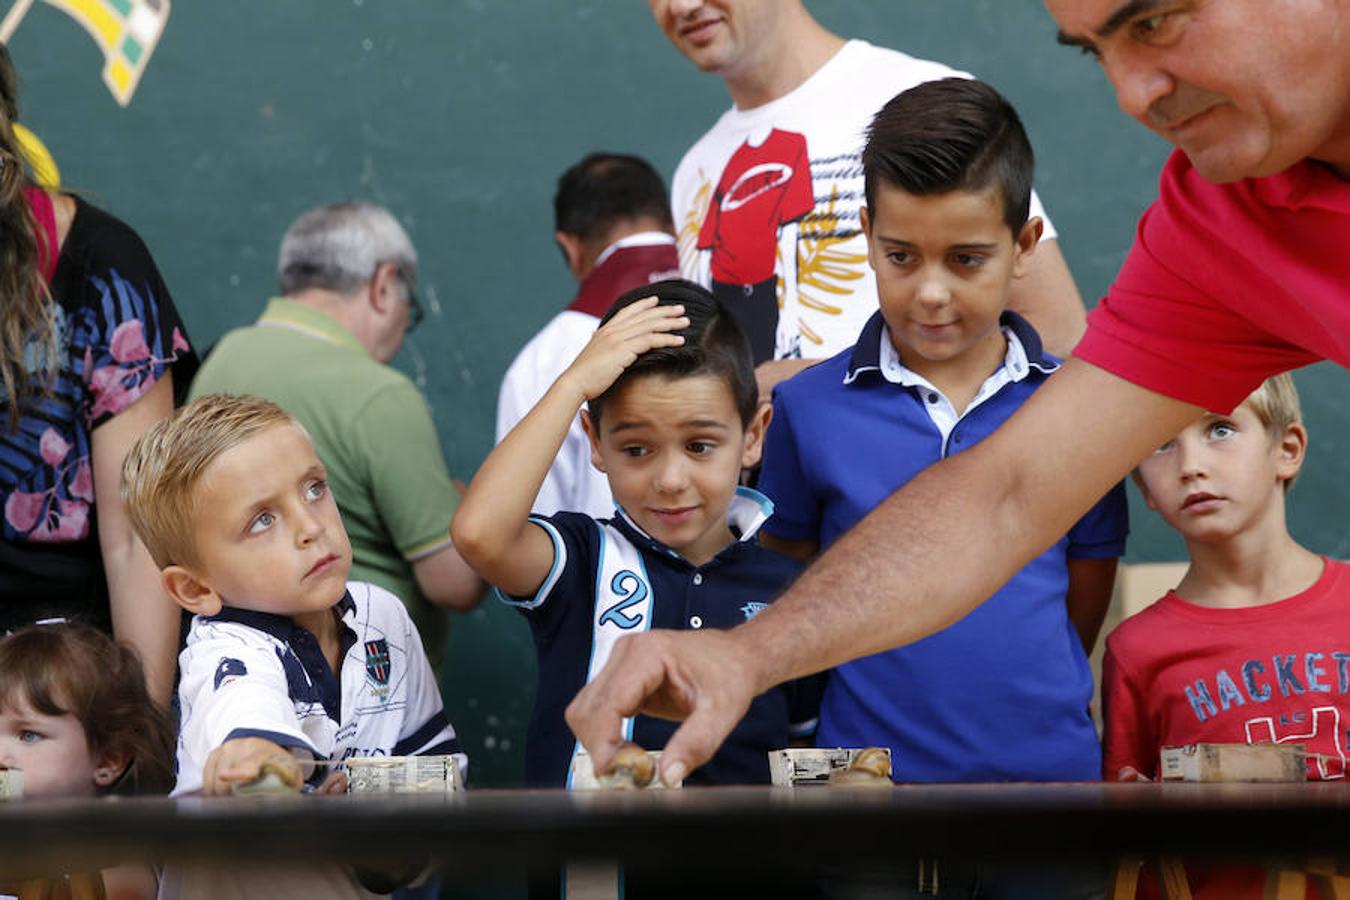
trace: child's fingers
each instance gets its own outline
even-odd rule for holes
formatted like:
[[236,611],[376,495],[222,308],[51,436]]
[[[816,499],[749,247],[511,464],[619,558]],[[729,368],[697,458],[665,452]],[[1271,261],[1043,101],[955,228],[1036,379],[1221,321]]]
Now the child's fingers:
[[317,789],[315,793],[324,794],[346,794],[348,787],[348,779],[345,773],[338,771],[334,771],[329,773]]
[[599,338],[602,342],[607,341],[616,346],[629,346],[647,341],[654,336],[661,336],[662,341],[661,345],[677,345],[683,343],[683,337],[674,333],[688,327],[689,319],[681,315],[669,316],[662,315],[638,318],[624,324],[624,327],[607,332]]
[[654,329],[670,330],[688,326],[688,320],[684,313],[684,306],[679,304],[656,305],[655,298],[647,298],[622,309],[600,329],[600,333],[615,334],[631,334]]
[[218,781],[225,783],[243,782],[255,780],[261,775],[261,761],[242,761],[226,767],[222,767],[217,770],[215,776]]

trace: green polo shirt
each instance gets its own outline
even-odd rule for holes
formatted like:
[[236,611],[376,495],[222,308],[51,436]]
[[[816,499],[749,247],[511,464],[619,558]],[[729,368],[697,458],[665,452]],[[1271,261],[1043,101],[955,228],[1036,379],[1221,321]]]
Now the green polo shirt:
[[301,422],[313,438],[354,549],[351,579],[369,581],[396,593],[408,607],[433,663],[442,659],[447,617],[421,596],[410,563],[450,544],[449,524],[458,502],[426,401],[407,376],[372,358],[353,336],[329,315],[293,300],[272,299],[255,325],[230,331],[216,344],[191,386],[191,398],[213,393],[252,394],[275,402]]

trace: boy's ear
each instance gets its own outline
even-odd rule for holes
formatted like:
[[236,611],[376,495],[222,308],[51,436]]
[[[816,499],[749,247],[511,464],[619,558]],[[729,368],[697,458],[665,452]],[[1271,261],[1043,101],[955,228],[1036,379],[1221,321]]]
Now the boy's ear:
[[1015,237],[1014,246],[1014,256],[1012,272],[1012,277],[1021,277],[1025,275],[1029,268],[1032,257],[1040,241],[1044,228],[1043,220],[1039,217],[1032,216],[1022,227]]
[[165,591],[178,604],[191,613],[208,616],[217,614],[221,610],[222,602],[220,596],[208,585],[186,568],[176,565],[170,565],[161,570],[161,583]]
[[1286,482],[1296,477],[1300,469],[1306,453],[1308,436],[1302,423],[1296,422],[1288,425],[1276,446],[1277,460],[1277,478],[1282,482]]
[[761,403],[745,429],[745,441],[742,462],[742,468],[750,468],[759,463],[762,456],[764,436],[772,416],[772,406],[768,403]]
[[873,258],[871,235],[872,227],[868,206],[864,205],[859,210],[860,223],[865,239],[868,263],[871,268],[876,269],[876,262]]
[[1139,469],[1137,467],[1129,474],[1138,489],[1147,507],[1152,510],[1157,511],[1158,508],[1150,493],[1144,480],[1140,473]]
[[599,439],[595,425],[588,411],[584,409],[579,412],[583,429],[586,434],[590,444],[592,465],[600,472],[608,474],[599,450]]

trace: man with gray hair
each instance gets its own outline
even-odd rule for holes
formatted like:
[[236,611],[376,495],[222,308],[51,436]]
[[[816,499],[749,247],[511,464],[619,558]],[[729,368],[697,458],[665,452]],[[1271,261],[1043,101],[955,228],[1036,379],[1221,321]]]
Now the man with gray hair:
[[273,401],[295,416],[313,437],[353,546],[352,579],[370,581],[398,595],[408,607],[434,664],[442,658],[447,624],[438,606],[466,612],[480,601],[483,584],[452,547],[448,527],[460,497],[448,472],[425,399],[406,376],[387,365],[422,314],[414,293],[418,256],[406,232],[387,210],[369,203],[351,202],[318,207],[300,216],[282,239],[277,271],[280,297],[272,299],[255,325],[232,330],[219,341],[193,383],[192,397],[212,393],[253,394]]

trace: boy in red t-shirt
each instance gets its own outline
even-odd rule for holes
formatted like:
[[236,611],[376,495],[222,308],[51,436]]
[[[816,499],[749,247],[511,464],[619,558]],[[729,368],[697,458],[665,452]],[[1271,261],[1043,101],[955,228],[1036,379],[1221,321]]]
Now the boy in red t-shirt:
[[[1109,780],[1155,780],[1161,747],[1197,743],[1302,743],[1308,751],[1308,779],[1343,779],[1346,773],[1345,727],[1350,726],[1350,642],[1350,566],[1318,556],[1297,543],[1286,528],[1285,497],[1303,462],[1307,440],[1292,379],[1285,373],[1267,380],[1230,415],[1206,414],[1142,462],[1133,475],[1147,503],[1184,536],[1192,564],[1178,586],[1152,606],[1124,622],[1108,637],[1103,672],[1105,777]],[[1261,871],[1226,866],[1206,873],[1190,869],[1195,897],[1261,896]]]

